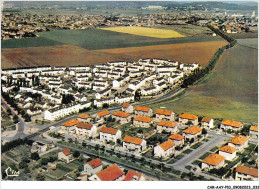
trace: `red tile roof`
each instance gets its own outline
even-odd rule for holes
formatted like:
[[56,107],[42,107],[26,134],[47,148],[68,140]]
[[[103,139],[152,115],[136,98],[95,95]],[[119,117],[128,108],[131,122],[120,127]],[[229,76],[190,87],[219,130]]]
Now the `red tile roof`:
[[149,112],[149,111],[151,108],[139,106],[136,106],[135,109],[136,111]]
[[70,120],[60,125],[62,125],[67,127],[71,127],[79,123],[79,121],[75,119],[71,119],[73,120]]
[[185,114],[185,113],[181,115],[180,114],[179,118],[187,119],[191,120],[194,120],[198,118],[198,116],[191,114]]
[[99,158],[95,158],[97,159],[94,159],[88,162],[89,165],[94,169],[101,165],[102,165],[102,163],[100,159]]
[[241,145],[244,144],[247,140],[248,142],[248,138],[244,136],[240,135],[238,135],[234,137],[227,142],[229,142],[237,145]]
[[114,116],[121,117],[125,118],[130,116],[131,115],[127,113],[122,111],[117,111],[113,113]]
[[167,121],[163,120],[161,121],[156,125],[164,126],[168,127],[173,128],[177,126],[177,123],[175,122]]
[[174,147],[175,143],[171,140],[168,140],[168,141],[161,143],[159,146],[165,151],[172,147]]
[[254,168],[246,167],[248,166],[243,166],[239,165],[238,167],[237,165],[236,172],[238,172],[243,174],[247,174],[255,177],[258,177],[258,169]]
[[115,135],[117,133],[118,129],[110,128],[104,126],[104,127],[101,128],[100,132],[111,134]]
[[131,170],[129,170],[125,177],[124,181],[129,181],[134,180],[135,175],[136,176],[136,180],[139,181],[139,179],[140,179],[142,175],[139,173],[135,171]]
[[105,110],[96,114],[100,117],[102,117],[110,114],[110,112],[108,110]]
[[102,181],[113,181],[124,175],[123,171],[115,164],[112,165],[105,169],[101,171],[96,174],[100,179]]
[[124,142],[131,143],[138,145],[142,145],[141,144],[143,140],[143,139],[133,137],[129,136],[125,136],[125,138],[123,140]]
[[150,123],[152,120],[150,117],[145,116],[138,116],[133,119],[140,122]]
[[172,111],[168,110],[159,109],[155,112],[157,113],[155,114],[164,115],[170,116],[172,113]]
[[71,151],[67,148],[65,149],[63,149],[62,152],[67,156],[71,154]]
[[235,152],[236,150],[236,149],[230,146],[227,145],[222,147],[219,149],[219,151],[226,152],[231,154]]
[[125,103],[121,106],[124,108],[126,108],[130,106],[130,104],[126,103]]
[[193,126],[183,131],[183,133],[190,134],[194,135],[195,134],[201,131],[202,129],[200,127],[196,126]]
[[233,127],[239,128],[243,126],[244,125],[240,122],[229,120],[225,120],[221,122],[221,124]]
[[85,123],[81,122],[80,121],[77,125],[78,128],[82,128],[90,130],[93,126],[92,124]]
[[250,129],[251,131],[255,131],[258,132],[258,126],[251,126]]
[[184,136],[183,136],[179,134],[174,134],[170,136],[169,139],[180,141],[180,140],[184,139]]
[[218,154],[212,153],[214,154],[212,154],[205,158],[202,162],[207,164],[215,166],[217,165],[225,159],[225,157]]
[[211,119],[212,118],[204,117],[202,117],[204,118],[200,121],[203,122],[209,123]]
[[79,115],[76,117],[83,119],[87,119],[91,117],[87,114],[84,113]]

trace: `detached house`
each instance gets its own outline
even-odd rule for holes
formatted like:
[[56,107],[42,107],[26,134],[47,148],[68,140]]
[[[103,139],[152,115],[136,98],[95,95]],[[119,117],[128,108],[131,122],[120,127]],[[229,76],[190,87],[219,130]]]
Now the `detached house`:
[[184,139],[185,137],[181,135],[176,133],[176,134],[171,135],[169,138],[171,140],[175,143],[176,146],[182,146],[184,143]]
[[156,112],[156,120],[158,121],[163,119],[171,121],[174,121],[175,118],[174,117],[175,114],[173,114],[175,113],[169,110],[158,109]]
[[250,128],[249,135],[254,138],[258,138],[258,126],[251,126]]
[[126,150],[130,150],[138,152],[140,152],[146,149],[146,141],[142,139],[129,136],[125,136],[125,138],[123,140],[123,148]]
[[97,131],[97,127],[95,125],[81,122],[79,122],[78,124],[77,122],[76,129],[76,134],[81,135],[88,137],[92,137],[96,135]]
[[220,128],[224,129],[225,130],[229,129],[237,131],[242,129],[243,125],[241,122],[234,121],[230,120],[225,120],[221,122],[221,124]]
[[81,114],[77,116],[77,120],[81,122],[88,123],[91,121],[91,116],[88,115],[88,114],[82,113],[84,114]]
[[129,170],[126,175],[124,179],[124,181],[145,181],[144,175],[143,177],[142,174],[132,170]]
[[226,160],[233,160],[236,156],[236,151],[238,151],[234,148],[230,146],[226,145],[226,146],[221,147],[219,150],[218,154],[225,157]]
[[112,165],[105,169],[95,174],[88,179],[91,181],[121,181],[123,180],[125,176],[123,171],[115,164]]
[[61,125],[62,130],[66,130],[68,132],[75,132],[76,130],[76,126],[79,122],[79,121],[75,119],[71,119],[73,120],[70,120],[62,124]]
[[138,115],[151,117],[153,113],[152,109],[147,107],[137,106],[136,105],[134,112],[135,115]]
[[244,136],[240,135],[238,135],[234,137],[228,141],[228,145],[235,148],[239,151],[241,151],[246,147],[248,146],[248,138]]
[[235,171],[235,180],[238,181],[246,181],[250,180],[253,181],[257,181],[259,180],[258,175],[258,169],[256,168],[252,168],[245,166],[240,165],[238,166],[237,167]]
[[124,103],[122,106],[122,111],[128,113],[133,113],[133,106],[127,103]]
[[183,114],[179,116],[179,121],[181,124],[185,124],[190,121],[190,123],[191,121],[193,125],[198,125],[198,116],[191,114]]
[[175,148],[175,143],[171,140],[167,140],[169,141],[163,142],[163,143],[158,145],[155,147],[154,148],[154,155],[157,157],[161,157],[165,158],[169,157],[174,154]]
[[58,158],[59,160],[63,160],[67,162],[68,164],[72,159],[72,155],[71,151],[67,148],[65,149],[64,149],[60,152],[58,154]]
[[147,128],[149,127],[153,120],[149,117],[143,116],[138,116],[134,118],[133,124],[138,127],[142,127]]
[[102,119],[106,118],[110,116],[110,112],[107,110],[103,110],[105,111],[99,112],[97,113],[96,116],[97,119]]
[[116,121],[120,121],[121,124],[127,123],[131,121],[131,115],[125,112],[121,111],[117,111],[113,113],[112,117],[116,119]]
[[201,127],[203,128],[207,128],[208,129],[213,128],[213,126],[214,120],[210,118],[206,117],[203,117],[201,121]]
[[201,166],[202,169],[206,168],[210,169],[215,168],[219,168],[223,166],[224,166],[225,161],[225,157],[218,154],[213,153],[213,154],[210,155],[203,160]]
[[199,127],[197,126],[193,126],[183,131],[183,137],[184,135],[185,139],[189,139],[189,140],[193,138],[196,139],[198,135],[201,135],[202,131],[203,130]]
[[105,142],[111,142],[111,141],[115,143],[117,142],[117,139],[121,139],[121,131],[117,129],[105,127],[102,127],[100,131],[100,141]]
[[84,164],[84,171],[86,171],[87,175],[91,175],[96,174],[96,173],[101,171],[103,168],[103,166],[101,160],[99,158],[95,158],[97,159],[94,159]]
[[175,133],[178,131],[178,127],[176,126],[179,125],[175,122],[167,121],[164,120],[160,121],[157,125],[157,131],[160,133],[164,130],[168,132]]

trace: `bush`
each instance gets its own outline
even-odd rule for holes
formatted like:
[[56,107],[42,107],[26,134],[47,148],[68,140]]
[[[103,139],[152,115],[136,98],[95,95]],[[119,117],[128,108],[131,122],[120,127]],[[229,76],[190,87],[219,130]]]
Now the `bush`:
[[28,168],[28,164],[25,162],[23,161],[19,163],[19,169],[21,169]]
[[80,152],[79,151],[75,151],[73,154],[74,159],[75,158],[78,158],[80,156]]
[[42,158],[40,162],[42,165],[47,165],[47,164],[49,160],[49,159],[46,158]]
[[36,152],[35,152],[31,154],[31,159],[35,160],[39,160],[40,158],[38,153]]
[[37,180],[40,181],[44,181],[45,180],[45,176],[41,174],[38,174],[36,177]]

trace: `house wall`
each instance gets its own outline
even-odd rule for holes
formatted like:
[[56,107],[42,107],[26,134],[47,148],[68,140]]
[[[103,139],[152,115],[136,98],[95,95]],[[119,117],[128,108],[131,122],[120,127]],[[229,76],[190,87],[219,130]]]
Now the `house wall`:
[[231,154],[226,152],[221,151],[220,150],[218,154],[225,157],[226,160],[233,160],[236,156],[236,150],[235,152]]
[[87,163],[85,164],[84,165],[84,171],[86,171],[87,175],[91,175],[95,174],[103,169],[103,166],[101,165],[95,168],[91,168],[93,167],[91,166]]

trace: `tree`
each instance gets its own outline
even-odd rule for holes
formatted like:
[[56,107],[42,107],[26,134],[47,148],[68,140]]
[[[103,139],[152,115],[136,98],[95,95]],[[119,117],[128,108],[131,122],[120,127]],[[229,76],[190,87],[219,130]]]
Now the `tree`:
[[82,147],[86,148],[87,145],[85,141],[82,142]]
[[31,154],[31,159],[35,160],[39,160],[39,158],[40,158],[38,153],[36,152],[35,152]]
[[204,127],[202,130],[202,134],[205,135],[207,134],[207,131]]
[[19,163],[19,169],[23,169],[28,167],[28,164],[26,162],[22,161]]
[[8,115],[11,115],[11,109],[9,107],[7,110]]
[[108,108],[110,106],[106,103],[104,103],[102,107],[104,108]]
[[75,158],[78,158],[80,156],[80,152],[79,151],[75,151],[73,154],[74,159]]
[[47,165],[47,164],[49,160],[49,159],[46,158],[42,158],[40,162],[42,165]]
[[39,181],[44,181],[45,180],[45,176],[41,174],[37,174],[36,179]]
[[189,125],[189,126],[193,124],[191,121],[189,121],[185,124],[188,125]]
[[71,139],[70,137],[68,140],[69,143],[72,143],[73,141],[72,137]]
[[18,123],[18,117],[19,116],[15,115],[13,116],[13,120],[15,124]]
[[194,138],[191,138],[190,140],[190,144],[192,144],[194,142]]

